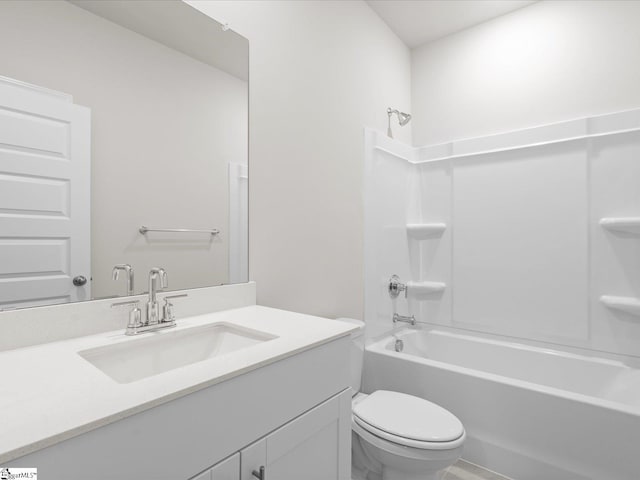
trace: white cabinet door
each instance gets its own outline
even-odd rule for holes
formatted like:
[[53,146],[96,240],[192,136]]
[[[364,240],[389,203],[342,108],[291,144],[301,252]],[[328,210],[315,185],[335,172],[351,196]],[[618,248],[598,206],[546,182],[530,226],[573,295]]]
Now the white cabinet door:
[[191,479],[192,480],[238,480],[240,472],[240,454],[236,453],[230,457],[218,463],[210,469]]
[[263,439],[249,446],[241,452],[241,480],[256,480],[261,467],[264,467],[264,480],[348,480],[350,476],[350,423],[351,401],[350,390],[346,390],[290,422]]
[[211,480],[211,470],[208,470],[200,474],[195,477],[194,477],[189,480]]
[[233,454],[234,455],[219,463],[211,469],[211,480],[238,480],[240,472],[240,453]]

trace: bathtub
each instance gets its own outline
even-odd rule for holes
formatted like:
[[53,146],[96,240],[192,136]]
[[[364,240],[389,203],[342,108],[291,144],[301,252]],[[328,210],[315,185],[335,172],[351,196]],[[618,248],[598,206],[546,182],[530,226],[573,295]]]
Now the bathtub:
[[[617,360],[466,334],[436,329],[406,329],[366,347],[363,383],[366,392],[382,389],[395,390],[423,397],[448,409],[463,422],[468,435],[463,458],[519,480],[640,480],[640,369]],[[401,353],[395,350],[396,340],[401,340],[403,347]]]

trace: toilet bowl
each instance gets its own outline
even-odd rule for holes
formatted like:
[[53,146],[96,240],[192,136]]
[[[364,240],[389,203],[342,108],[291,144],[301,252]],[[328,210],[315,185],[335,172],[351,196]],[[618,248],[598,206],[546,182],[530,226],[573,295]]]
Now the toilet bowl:
[[352,334],[352,352],[351,367],[353,396],[352,403],[352,466],[354,480],[440,480],[445,470],[460,458],[466,435],[463,425],[454,415],[438,405],[421,398],[398,392],[379,390],[368,394],[360,393],[362,364],[364,352],[363,322],[351,319],[337,319],[358,325],[360,329]]
[[354,449],[354,463],[360,466],[360,476],[368,479],[379,478],[383,480],[432,480],[440,479],[445,470],[460,458],[466,434],[460,421],[448,411],[437,405],[420,398],[402,393],[379,390],[369,395],[357,394],[352,401],[352,421],[353,441],[358,443],[360,448]]

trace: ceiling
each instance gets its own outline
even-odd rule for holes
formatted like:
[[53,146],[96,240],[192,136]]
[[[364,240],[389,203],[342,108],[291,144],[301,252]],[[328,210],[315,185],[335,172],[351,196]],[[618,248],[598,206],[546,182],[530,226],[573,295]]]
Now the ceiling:
[[536,0],[366,0],[372,9],[378,14],[408,47],[413,48],[486,21],[504,14],[532,4]]
[[248,63],[249,47],[248,40],[231,30],[228,30],[216,21],[181,1],[154,0],[139,1],[121,0],[69,0],[75,5],[157,42],[226,72],[242,80],[248,80]]

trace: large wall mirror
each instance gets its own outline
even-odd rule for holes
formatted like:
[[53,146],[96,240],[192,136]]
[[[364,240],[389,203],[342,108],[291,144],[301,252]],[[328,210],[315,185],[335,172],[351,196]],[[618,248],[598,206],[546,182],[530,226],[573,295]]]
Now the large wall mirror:
[[146,292],[148,269],[158,266],[167,270],[170,290],[243,282],[248,278],[248,40],[179,0],[111,1],[93,0],[0,0],[0,265],[0,310],[128,295],[125,275],[113,280],[114,265],[130,264],[134,271],[134,294]]

